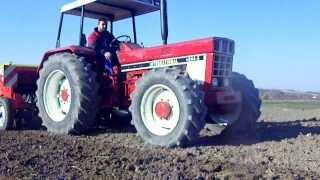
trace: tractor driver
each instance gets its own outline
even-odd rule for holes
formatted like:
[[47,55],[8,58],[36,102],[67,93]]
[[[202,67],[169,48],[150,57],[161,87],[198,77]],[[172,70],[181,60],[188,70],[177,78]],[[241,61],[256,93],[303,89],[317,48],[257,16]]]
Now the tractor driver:
[[115,44],[119,43],[111,33],[107,31],[107,27],[108,23],[106,19],[104,18],[99,18],[98,23],[98,25],[90,35],[88,38],[88,46],[96,51],[97,58],[104,67],[105,71],[110,75],[112,75],[112,69],[113,65],[119,65],[116,54],[116,49],[110,47],[110,43],[115,40]]

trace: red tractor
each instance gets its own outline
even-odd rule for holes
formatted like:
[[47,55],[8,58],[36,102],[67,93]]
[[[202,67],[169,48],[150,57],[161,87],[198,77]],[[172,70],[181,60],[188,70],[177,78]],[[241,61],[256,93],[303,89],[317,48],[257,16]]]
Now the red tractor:
[[[209,123],[216,131],[247,133],[254,130],[256,122],[260,114],[260,101],[258,93],[252,82],[243,75],[232,72],[234,49],[234,41],[226,38],[213,37],[171,44],[167,44],[168,31],[167,14],[167,0],[91,0],[87,1],[77,0],[62,7],[56,48],[45,53],[40,65],[36,67],[32,67],[13,65],[2,65],[0,73],[0,129],[9,129],[14,127],[14,119],[19,119],[21,112],[29,112],[29,118],[24,118],[27,124],[36,124],[40,122],[35,118],[30,118],[33,114],[38,113],[44,127],[50,132],[61,134],[82,134],[91,128],[99,117],[104,116],[106,121],[115,116],[132,116],[132,123],[141,137],[149,144],[171,147],[188,145],[196,140],[201,130]],[[121,65],[113,66],[113,75],[108,75],[99,64],[94,50],[86,47],[83,31],[84,17],[96,19],[103,17],[111,22],[110,31],[113,32],[113,23],[127,18],[132,18],[133,40],[127,34],[115,38],[121,42],[118,46],[112,42],[110,46],[118,49],[117,55]],[[145,48],[137,44],[135,16],[153,12],[160,10],[163,45]],[[60,48],[60,37],[64,16],[68,14],[81,16],[79,39],[79,44]]]

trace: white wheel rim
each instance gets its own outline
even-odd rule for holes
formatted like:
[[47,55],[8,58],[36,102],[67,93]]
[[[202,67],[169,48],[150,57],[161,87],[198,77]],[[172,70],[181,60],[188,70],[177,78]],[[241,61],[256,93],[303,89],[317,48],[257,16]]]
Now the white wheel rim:
[[[159,136],[163,136],[167,135],[173,131],[177,125],[179,120],[180,114],[180,107],[179,102],[174,92],[168,87],[164,85],[156,84],[158,85],[154,85],[147,89],[142,98],[140,109],[142,120],[146,128],[152,133]],[[171,108],[171,112],[168,118],[164,120],[157,116],[155,110],[156,104],[162,101],[169,102]]]
[[44,106],[46,111],[48,115],[53,121],[58,122],[63,121],[66,116],[70,110],[72,93],[70,83],[68,79],[65,75],[61,70],[57,70],[50,73],[45,83],[43,96]]
[[6,114],[5,115],[6,111],[5,113],[5,108],[1,103],[0,105],[0,127],[3,127],[4,125]]

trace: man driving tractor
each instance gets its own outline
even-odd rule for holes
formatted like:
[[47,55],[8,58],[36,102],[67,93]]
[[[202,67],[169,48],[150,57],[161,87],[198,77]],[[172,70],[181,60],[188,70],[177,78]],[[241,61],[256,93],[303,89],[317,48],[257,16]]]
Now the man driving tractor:
[[[14,113],[31,109],[33,113],[37,111],[44,127],[50,132],[61,134],[82,134],[91,129],[98,120],[105,120],[110,123],[110,117],[119,120],[127,118],[131,121],[140,137],[148,144],[167,147],[186,146],[196,141],[205,126],[216,135],[223,133],[223,137],[237,137],[241,135],[255,135],[257,121],[260,115],[261,100],[259,94],[252,81],[242,74],[232,71],[235,48],[235,42],[229,38],[213,37],[167,44],[168,35],[167,0],[77,0],[62,6],[56,48],[48,51],[44,54],[40,64],[35,67],[12,65],[6,65],[0,68],[0,107],[0,129],[8,129],[15,118]],[[142,47],[137,44],[136,17],[160,10],[162,45],[147,47]],[[81,17],[78,45],[60,47],[60,41],[64,15],[73,15]],[[116,38],[109,32],[113,32],[113,23],[130,18],[132,22],[133,42],[128,35],[121,35]],[[89,48],[85,46],[83,32],[84,18],[99,19],[98,26],[90,36],[88,40]],[[111,30],[107,32],[107,20],[110,20]],[[119,40],[125,38],[119,50]]]
[[[108,23],[106,19],[104,18],[99,18],[98,23],[98,25],[90,35],[88,39],[88,46],[96,51],[98,61],[100,61],[100,63],[104,65],[105,71],[110,75],[112,75],[112,67],[119,64],[116,54],[116,49],[111,47],[110,44],[113,41],[117,41],[113,35],[108,31],[107,30]],[[115,42],[118,43],[120,42]]]

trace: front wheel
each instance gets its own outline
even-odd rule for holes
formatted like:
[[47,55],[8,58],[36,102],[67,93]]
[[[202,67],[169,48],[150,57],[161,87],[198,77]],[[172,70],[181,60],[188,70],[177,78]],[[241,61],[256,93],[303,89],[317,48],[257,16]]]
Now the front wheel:
[[259,91],[255,88],[254,83],[250,80],[244,75],[239,73],[233,72],[231,81],[233,89],[241,93],[242,97],[242,101],[240,106],[241,110],[239,115],[235,122],[226,128],[222,134],[223,135],[233,136],[246,135],[254,135],[256,132],[256,123],[260,116],[261,112],[260,113],[261,100],[259,96]]
[[150,144],[170,147],[187,145],[193,142],[198,136],[205,124],[204,117],[206,113],[206,107],[203,100],[203,93],[195,82],[191,80],[188,75],[176,69],[164,68],[166,69],[156,69],[145,73],[136,83],[136,89],[132,94],[132,103],[130,107],[134,124],[138,133],[146,142]]

